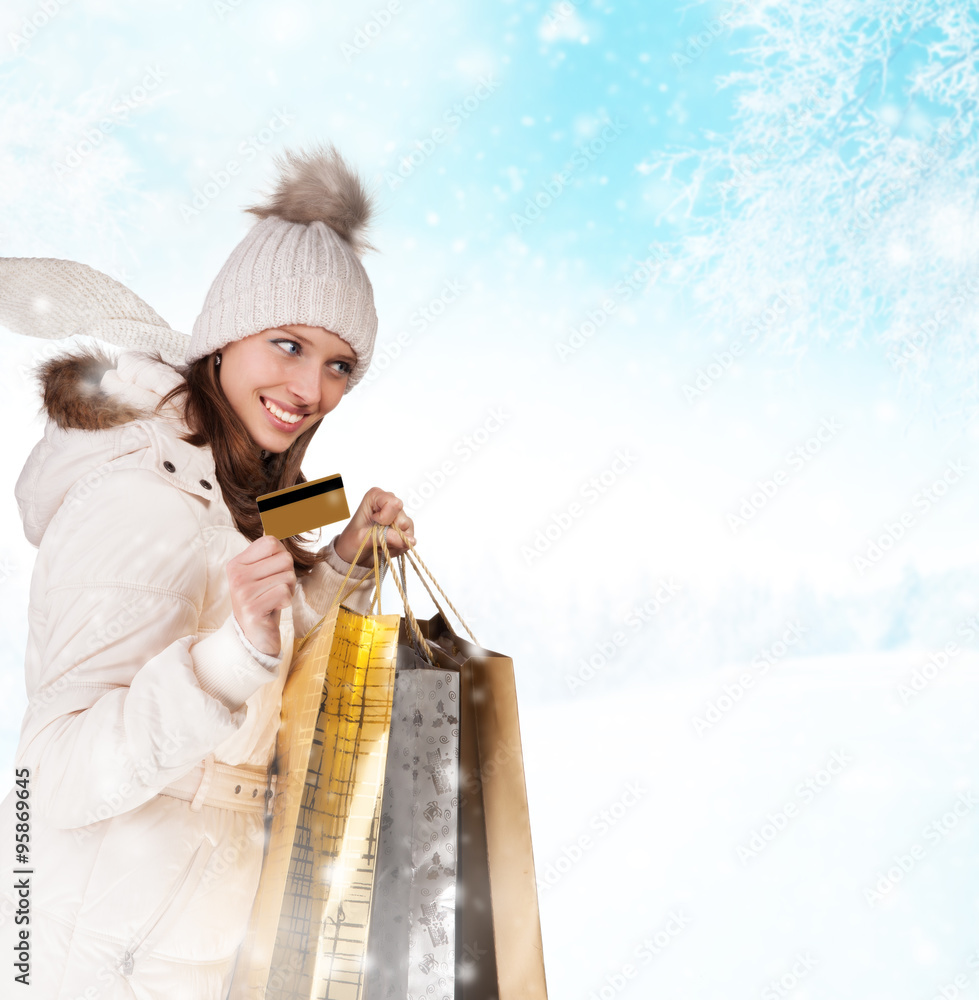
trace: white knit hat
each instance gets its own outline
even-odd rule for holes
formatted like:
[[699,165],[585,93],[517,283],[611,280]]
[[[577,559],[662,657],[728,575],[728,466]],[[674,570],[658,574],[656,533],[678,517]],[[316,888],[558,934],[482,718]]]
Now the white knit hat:
[[194,361],[234,341],[276,326],[298,324],[323,327],[346,339],[358,357],[345,392],[361,379],[370,365],[377,325],[371,285],[359,259],[364,250],[374,249],[362,236],[372,205],[360,182],[331,145],[305,154],[286,153],[278,185],[267,204],[247,209],[262,218],[234,250],[209,291],[191,338],[172,329],[157,313],[125,285],[80,262],[49,258],[0,258],[0,324],[25,335],[59,340],[80,333],[123,348],[150,351],[157,349],[171,365]]
[[270,328],[293,324],[322,327],[337,334],[349,344],[358,358],[344,390],[348,391],[365,375],[371,360],[377,327],[372,288],[359,256],[367,249],[374,249],[361,237],[371,212],[371,199],[332,145],[304,153],[289,152],[279,161],[280,179],[268,203],[247,209],[261,217],[230,255],[208,291],[202,311],[195,322],[185,360],[190,363],[236,341]]

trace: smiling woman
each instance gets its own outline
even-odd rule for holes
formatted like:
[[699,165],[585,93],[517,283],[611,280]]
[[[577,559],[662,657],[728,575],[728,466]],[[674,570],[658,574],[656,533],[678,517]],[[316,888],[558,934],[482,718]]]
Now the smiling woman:
[[216,357],[221,384],[228,401],[256,444],[269,453],[285,452],[300,431],[312,426],[340,402],[357,359],[349,344],[336,334],[319,327],[288,325],[275,330],[267,330],[228,345]]
[[[342,532],[321,550],[264,535],[255,497],[306,481],[300,465],[317,426],[368,370],[377,324],[371,286],[360,260],[370,199],[333,148],[287,157],[277,189],[211,286],[191,338],[181,337],[125,287],[78,262],[44,259],[0,258],[0,323],[33,336],[63,337],[82,329],[98,339],[132,348],[114,360],[98,349],[49,359],[40,370],[48,423],[16,486],[27,538],[39,548],[31,590],[26,676],[29,705],[16,758],[26,786],[0,806],[0,830],[9,843],[30,795],[29,855],[39,874],[30,887],[31,924],[26,979],[40,997],[111,996],[224,998],[255,894],[264,846],[264,812],[283,684],[291,666],[294,643],[331,605],[346,573],[362,579],[374,559],[370,547],[351,565],[372,524],[398,525],[413,544],[412,525],[398,496],[376,487],[369,490]],[[0,885],[0,948],[13,955],[16,927],[3,916],[19,901]],[[346,600],[354,611],[367,611],[372,595],[364,587]],[[406,548],[400,537],[387,542],[393,554]]]

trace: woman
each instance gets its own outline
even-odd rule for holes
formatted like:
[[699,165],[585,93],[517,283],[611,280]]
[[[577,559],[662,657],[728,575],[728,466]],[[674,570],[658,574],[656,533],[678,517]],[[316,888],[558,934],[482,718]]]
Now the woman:
[[[187,343],[123,286],[72,261],[5,261],[0,265],[0,322],[22,332],[51,336],[77,332],[80,313],[93,336],[155,351],[127,351],[115,363],[98,351],[51,359],[41,367],[48,427],[16,484],[27,538],[39,548],[30,593],[26,713],[16,763],[20,787],[3,803],[5,831],[30,812],[30,838],[15,862],[12,831],[4,862],[27,872],[27,910],[12,871],[3,888],[3,944],[39,998],[225,998],[261,870],[268,775],[293,643],[330,607],[348,570],[355,581],[371,571],[370,546],[356,568],[350,565],[372,523],[399,525],[413,543],[412,524],[395,494],[372,488],[339,536],[317,553],[263,534],[255,497],[305,480],[299,464],[320,422],[368,370],[376,329],[372,290],[360,259],[371,202],[333,148],[288,156],[276,191],[217,276]],[[346,603],[366,612],[371,595],[364,585]],[[392,554],[405,547],[392,536]]]

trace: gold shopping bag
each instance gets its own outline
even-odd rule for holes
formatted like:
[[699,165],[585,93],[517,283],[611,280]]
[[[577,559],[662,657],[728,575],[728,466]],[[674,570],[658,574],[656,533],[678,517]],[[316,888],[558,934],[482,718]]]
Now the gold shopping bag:
[[240,951],[229,996],[238,1000],[360,1000],[383,777],[389,731],[400,615],[361,615],[335,603],[321,621],[296,643],[294,662],[284,689],[276,756],[277,787],[264,864],[246,938]]

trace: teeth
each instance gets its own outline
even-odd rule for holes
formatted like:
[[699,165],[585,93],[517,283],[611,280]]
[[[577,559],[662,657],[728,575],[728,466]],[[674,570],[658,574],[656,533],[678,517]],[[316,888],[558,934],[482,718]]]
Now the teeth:
[[264,400],[266,408],[281,420],[288,423],[298,423],[302,418],[303,414],[290,414],[282,410],[267,400]]

